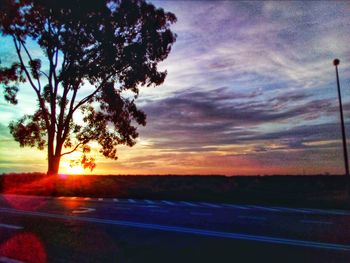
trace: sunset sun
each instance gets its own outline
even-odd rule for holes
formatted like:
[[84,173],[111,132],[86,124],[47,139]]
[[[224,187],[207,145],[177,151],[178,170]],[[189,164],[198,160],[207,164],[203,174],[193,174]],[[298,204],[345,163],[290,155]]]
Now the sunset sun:
[[74,167],[70,167],[68,170],[68,173],[74,175],[82,174],[84,173],[84,169],[80,166],[72,166]]
[[82,166],[80,165],[73,165],[73,166],[68,162],[62,162],[60,168],[60,169],[64,174],[75,175],[84,174],[84,170]]

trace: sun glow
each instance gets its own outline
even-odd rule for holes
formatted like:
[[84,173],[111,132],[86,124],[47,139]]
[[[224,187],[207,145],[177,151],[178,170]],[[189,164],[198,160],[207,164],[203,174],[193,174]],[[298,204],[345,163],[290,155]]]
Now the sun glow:
[[71,164],[67,162],[62,162],[60,168],[60,173],[68,174],[71,175],[75,175],[84,174],[84,170],[82,166],[79,165],[71,166]]
[[72,168],[71,166],[68,172],[70,174],[76,175],[79,174],[83,174],[84,172],[84,171],[83,167],[79,166],[73,166]]

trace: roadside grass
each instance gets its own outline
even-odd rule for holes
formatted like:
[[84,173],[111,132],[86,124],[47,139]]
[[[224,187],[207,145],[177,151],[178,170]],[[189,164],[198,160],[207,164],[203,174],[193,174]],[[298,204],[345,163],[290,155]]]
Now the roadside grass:
[[350,199],[347,193],[347,184],[349,179],[342,176],[334,175],[288,176],[279,175],[273,176],[234,176],[230,177],[213,175],[203,176],[180,176],[176,175],[158,176],[108,175],[109,176],[87,175],[73,176],[62,175],[55,177],[37,173],[26,173],[22,174],[6,174],[0,175],[0,192],[10,194],[21,194],[55,196],[70,196],[93,197],[173,200],[181,200],[244,204],[281,205],[295,207],[308,207],[331,208],[350,209]]

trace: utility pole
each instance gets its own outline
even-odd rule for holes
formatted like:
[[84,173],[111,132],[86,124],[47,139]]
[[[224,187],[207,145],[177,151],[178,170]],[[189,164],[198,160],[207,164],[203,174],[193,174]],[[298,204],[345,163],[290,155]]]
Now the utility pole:
[[349,168],[348,159],[347,146],[345,129],[343,113],[342,101],[341,96],[340,85],[339,81],[338,68],[340,61],[339,59],[334,59],[333,64],[334,65],[336,70],[337,88],[338,92],[339,106],[341,122],[342,139],[343,145],[344,160],[345,170],[345,174],[349,179]]

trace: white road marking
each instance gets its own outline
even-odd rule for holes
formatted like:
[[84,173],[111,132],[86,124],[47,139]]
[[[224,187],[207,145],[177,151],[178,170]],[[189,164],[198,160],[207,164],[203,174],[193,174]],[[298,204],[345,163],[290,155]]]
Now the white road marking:
[[87,213],[95,211],[97,209],[85,207],[80,207],[76,210],[73,210],[72,213]]
[[78,197],[72,197],[69,199],[74,200]]
[[188,206],[196,207],[199,206],[193,203],[184,201],[181,201],[179,202]]
[[266,217],[252,216],[237,216],[238,218],[247,219],[257,220],[266,221],[267,219]]
[[22,229],[24,228],[20,226],[5,224],[1,224],[0,222],[0,227],[3,228],[14,229],[19,230],[17,229]]
[[83,199],[85,200],[91,200],[91,198],[90,197],[86,197],[86,198]]
[[65,197],[63,196],[57,198],[59,199],[62,200],[60,199],[65,199]]
[[335,209],[330,210],[324,209],[306,208],[296,208],[278,207],[271,207],[284,211],[297,212],[311,214],[323,214],[342,215],[350,215],[350,211],[342,210],[333,210]]
[[136,203],[137,202],[133,199],[128,199],[127,198],[128,202],[132,203]]
[[305,210],[309,211],[311,213],[319,213],[324,214],[341,215],[350,215],[350,212],[346,211],[336,210],[317,209],[311,209],[305,208]]
[[34,216],[67,220],[73,220],[85,222],[105,224],[110,225],[114,225],[138,228],[172,232],[184,233],[204,236],[217,237],[242,240],[246,240],[260,242],[264,242],[276,244],[281,244],[305,247],[309,247],[342,251],[350,251],[350,245],[322,242],[310,241],[294,239],[272,237],[248,234],[237,233],[193,228],[172,226],[156,224],[152,224],[139,222],[93,218],[78,216],[71,216],[39,212],[33,212],[13,209],[5,208],[0,208],[0,211],[15,214]]
[[224,206],[235,208],[246,210],[250,210],[251,209],[245,206],[236,205],[230,204],[221,204]]
[[335,223],[327,221],[326,221],[310,220],[299,220],[299,222],[307,224],[307,223],[312,224],[324,224],[331,225]]
[[15,259],[7,258],[9,257],[0,256],[0,262],[5,263],[23,263],[25,262],[21,261]]
[[294,208],[278,207],[273,207],[271,208],[275,208],[281,211],[282,212],[292,212],[296,213],[294,212],[303,213],[312,213],[309,211],[304,209]]
[[156,202],[149,200],[143,200],[148,204],[155,204]]
[[155,205],[138,205],[139,207],[150,208],[161,208],[159,206]]
[[216,208],[222,208],[222,206],[217,205],[209,203],[203,202],[200,203],[200,204],[211,207]]
[[259,209],[263,210],[277,212],[275,211],[280,211],[279,209],[262,206],[250,205],[247,207]]
[[190,215],[199,216],[212,216],[212,213],[208,213],[196,212],[190,212]]
[[333,209],[331,210],[327,210],[330,212],[336,214],[346,215],[350,215],[350,211],[343,210],[339,210]]
[[103,198],[98,198],[98,201],[103,201]]
[[116,202],[120,201],[116,198],[113,198],[114,203],[115,202]]
[[162,200],[162,202],[168,205],[177,205],[173,202]]
[[150,212],[161,213],[167,213],[170,211],[166,210],[154,209],[151,209]]

